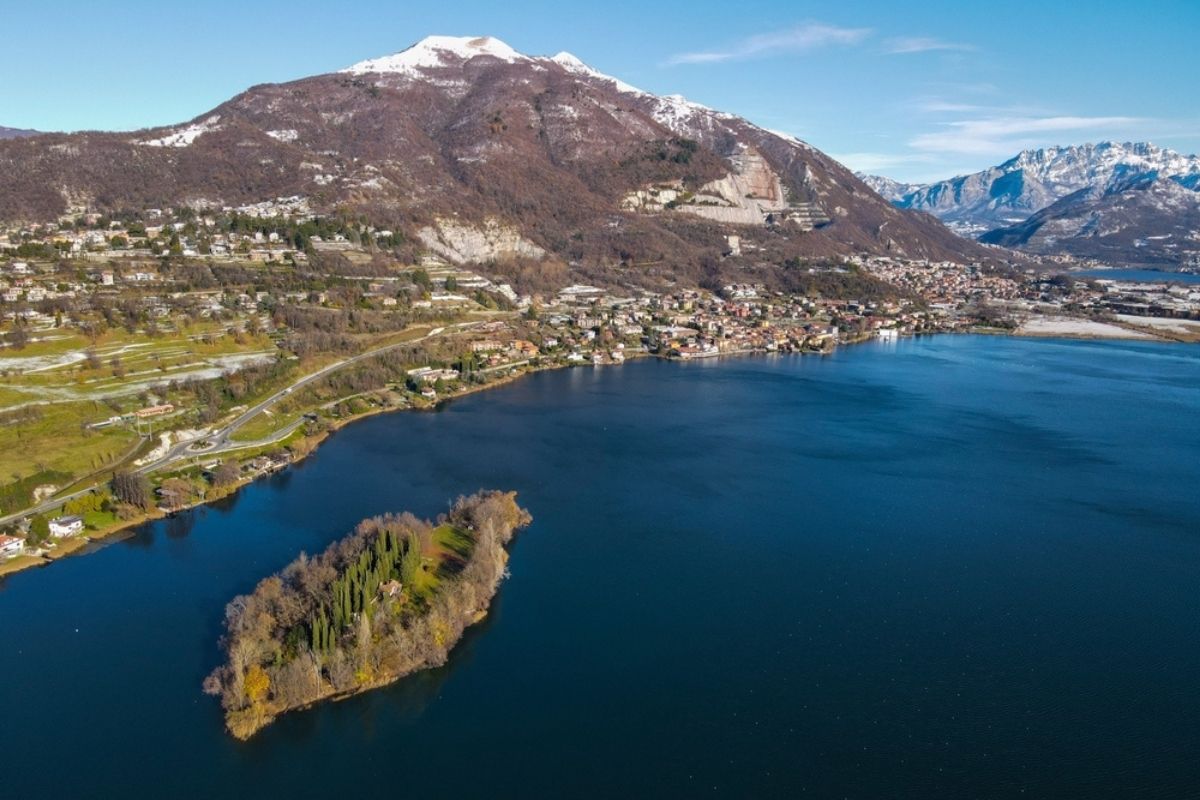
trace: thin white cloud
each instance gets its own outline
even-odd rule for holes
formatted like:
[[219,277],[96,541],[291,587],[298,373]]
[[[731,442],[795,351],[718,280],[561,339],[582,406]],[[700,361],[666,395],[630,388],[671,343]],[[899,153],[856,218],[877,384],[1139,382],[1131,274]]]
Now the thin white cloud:
[[913,99],[904,107],[924,113],[933,114],[958,115],[971,114],[979,118],[1029,118],[1054,116],[1055,112],[1044,107],[1027,104],[989,104],[977,102],[968,102],[937,96],[926,96]]
[[1011,155],[1020,150],[1047,144],[1046,134],[1065,132],[1105,137],[1144,123],[1144,119],[1121,116],[1095,117],[1071,116],[1051,116],[1047,117],[997,117],[956,121],[943,124],[942,130],[918,135],[909,142],[910,146],[918,151],[978,155]]
[[891,170],[902,167],[909,167],[916,165],[936,163],[938,159],[932,155],[925,154],[884,153],[878,152],[854,152],[850,153],[830,153],[834,159],[856,171],[871,174],[885,174]]
[[917,110],[927,113],[963,113],[980,111],[984,108],[978,104],[962,103],[932,99],[925,99],[917,102],[915,106]]
[[973,45],[947,41],[931,37],[897,37],[886,40],[884,53],[894,55],[903,55],[942,51],[956,51],[963,52],[977,50]]
[[848,28],[813,22],[783,30],[755,35],[742,40],[725,49],[718,50],[683,53],[672,56],[666,63],[670,65],[701,64],[770,57],[790,53],[798,53],[829,46],[858,44],[873,33],[870,28]]

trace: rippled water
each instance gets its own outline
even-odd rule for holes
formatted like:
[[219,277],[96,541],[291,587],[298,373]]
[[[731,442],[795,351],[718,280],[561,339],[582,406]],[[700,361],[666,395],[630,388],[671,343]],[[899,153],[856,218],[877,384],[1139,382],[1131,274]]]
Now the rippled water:
[[[0,797],[420,795],[424,796],[955,796],[1185,796],[1200,785],[1200,464],[1200,350],[1174,345],[940,337],[847,348],[830,357],[746,358],[683,364],[652,361],[547,373],[428,412],[375,417],[341,431],[310,460],[213,508],[146,526],[125,541],[0,583],[0,733],[5,750]],[[303,550],[316,551],[362,517],[394,509],[436,515],[451,496],[481,487],[517,488],[536,521],[516,542],[510,571],[490,618],[471,632],[446,667],[358,698],[287,716],[246,744],[225,736],[216,704],[198,688],[220,657],[216,644],[224,603]]]

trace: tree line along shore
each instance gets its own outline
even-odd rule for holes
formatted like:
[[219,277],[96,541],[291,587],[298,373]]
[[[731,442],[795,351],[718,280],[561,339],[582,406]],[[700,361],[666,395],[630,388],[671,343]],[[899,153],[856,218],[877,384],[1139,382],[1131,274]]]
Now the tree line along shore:
[[423,521],[408,513],[364,519],[351,533],[312,558],[302,553],[283,570],[262,580],[250,594],[234,598],[227,606],[222,644],[226,660],[204,680],[204,691],[220,698],[229,732],[244,740],[284,713],[325,699],[342,697],[385,685],[419,670],[442,665],[468,626],[483,618],[507,569],[507,546],[517,530],[530,524],[532,517],[517,504],[515,492],[483,491],[457,500],[449,512],[435,521]]

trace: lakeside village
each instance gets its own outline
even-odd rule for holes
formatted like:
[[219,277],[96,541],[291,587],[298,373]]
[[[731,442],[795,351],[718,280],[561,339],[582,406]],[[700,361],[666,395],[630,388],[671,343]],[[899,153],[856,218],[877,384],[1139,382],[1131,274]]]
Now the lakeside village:
[[[0,266],[0,300],[7,304],[4,317],[36,319],[35,305],[43,301],[133,290],[170,287],[179,280],[166,277],[154,264],[170,259],[232,264],[305,268],[312,253],[341,255],[354,264],[363,264],[367,253],[385,251],[404,239],[393,231],[312,214],[304,197],[289,197],[213,212],[153,209],[116,219],[91,212],[73,219],[0,230]],[[1174,282],[1168,272],[1158,284],[1073,276],[1072,271],[1104,269],[1103,263],[1041,256],[1039,268],[1016,272],[986,272],[977,265],[865,256],[813,267],[812,271],[857,269],[906,292],[909,302],[871,303],[852,296],[823,297],[820,310],[839,312],[830,324],[840,330],[893,330],[898,334],[961,329],[964,312],[988,308],[986,319],[1014,329],[1032,315],[1067,315],[1156,327],[1155,319],[1200,321],[1200,288]],[[518,296],[507,283],[496,284],[470,271],[459,275],[436,255],[422,255],[419,265],[438,272],[440,289],[414,302],[414,307],[454,306],[470,301],[461,290],[497,292],[518,309],[547,302],[545,297]],[[754,308],[755,317],[806,319],[816,310],[813,302],[780,309],[780,293],[764,294],[760,285],[726,287],[717,299],[771,305],[770,311]],[[392,278],[369,283],[364,297],[383,308],[396,307],[402,298]],[[763,337],[732,336],[721,351],[765,348]],[[56,261],[74,266],[75,281],[62,281],[62,272],[31,267],[29,261]],[[732,319],[748,319],[745,303],[705,308]],[[216,312],[229,303],[225,293],[196,295]],[[160,314],[167,298],[148,290],[142,299]],[[263,292],[235,298],[245,310],[264,300]],[[605,299],[585,290],[574,294],[592,304]],[[796,336],[775,337],[777,346],[797,346]],[[729,252],[741,254],[740,237],[729,236]],[[697,337],[720,332],[711,319]],[[699,297],[685,292],[668,299],[694,302]],[[294,293],[288,299],[307,302],[313,298]],[[324,304],[327,296],[319,291],[315,298]]]
[[[0,489],[0,560],[54,557],[73,549],[62,545],[213,499],[260,475],[280,469],[340,422],[378,410],[424,406],[530,370],[573,365],[609,365],[647,354],[687,360],[750,352],[828,352],[842,343],[936,332],[990,329],[1017,331],[1033,322],[1067,321],[1060,334],[1090,335],[1104,328],[1130,335],[1189,341],[1200,339],[1200,286],[1148,284],[868,256],[797,267],[819,278],[820,289],[789,295],[752,283],[729,284],[716,291],[576,286],[526,292],[422,251],[405,264],[394,255],[395,234],[360,223],[322,220],[285,205],[266,204],[217,218],[184,212],[147,212],[147,222],[87,216],[71,222],[0,231],[0,372],[0,468],[15,479]],[[432,331],[421,344],[346,368],[292,393],[288,383],[322,368],[336,357],[353,357],[421,325]],[[216,442],[224,424],[273,391],[287,396],[246,424],[236,441]],[[151,467],[183,444],[187,456],[150,480]]]

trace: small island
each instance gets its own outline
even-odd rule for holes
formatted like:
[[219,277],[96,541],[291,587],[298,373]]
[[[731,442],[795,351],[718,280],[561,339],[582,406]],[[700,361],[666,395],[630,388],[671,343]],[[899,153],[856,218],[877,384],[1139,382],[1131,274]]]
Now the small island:
[[229,731],[240,740],[248,738],[284,712],[382,686],[421,669],[443,665],[466,627],[483,618],[506,570],[508,545],[516,530],[530,524],[531,516],[517,505],[515,492],[484,491],[458,500],[447,515],[432,524],[407,513],[370,518],[316,557],[300,556],[279,573],[262,580],[251,594],[237,597],[227,607],[223,646],[228,659],[204,681],[204,691],[220,697]]

